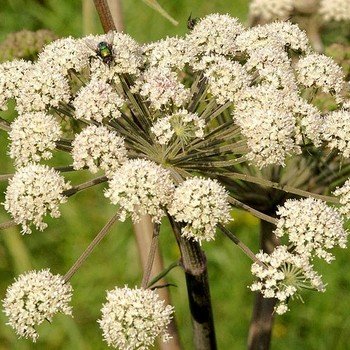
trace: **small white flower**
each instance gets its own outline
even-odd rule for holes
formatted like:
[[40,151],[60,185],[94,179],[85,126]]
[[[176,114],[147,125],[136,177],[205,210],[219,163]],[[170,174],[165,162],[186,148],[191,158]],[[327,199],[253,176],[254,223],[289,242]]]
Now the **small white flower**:
[[72,143],[73,148],[71,153],[74,161],[73,164],[74,169],[81,169],[86,166],[87,166],[92,173],[96,173],[101,168],[106,174],[107,176],[111,176],[127,159],[127,151],[125,147],[123,138],[119,137],[116,132],[110,130],[103,126],[90,125],[77,135]]
[[22,224],[22,233],[31,233],[30,225],[33,224],[37,229],[42,230],[46,228],[47,224],[43,222],[43,217],[49,213],[54,219],[60,216],[59,207],[60,204],[66,202],[67,198],[62,193],[71,187],[57,171],[47,166],[35,164],[30,164],[25,167],[20,168],[9,181],[5,197],[5,210],[9,212],[17,224]]
[[283,21],[281,22],[275,22],[261,26],[259,25],[245,31],[238,36],[236,40],[236,44],[240,51],[244,51],[250,53],[259,48],[270,46],[280,47],[281,50],[290,49],[302,53],[310,53],[310,46],[308,38],[305,31],[301,30],[298,25],[288,22]]
[[329,113],[324,116],[324,124],[321,130],[322,134],[322,138],[327,144],[330,149],[336,149],[346,158],[350,157],[350,110],[341,109]]
[[346,218],[350,218],[350,179],[348,179],[344,184],[343,186],[337,188],[333,193],[335,196],[339,197],[339,201],[342,206],[338,209]]
[[250,286],[251,291],[258,291],[262,294],[264,298],[277,298],[277,304],[275,308],[276,313],[282,314],[288,311],[287,303],[290,298],[299,297],[300,291],[304,288],[310,289],[311,288],[321,292],[325,291],[325,287],[320,276],[313,269],[306,257],[296,254],[290,253],[286,246],[281,245],[275,248],[271,254],[260,252],[256,256],[264,266],[256,262],[252,264],[251,273],[259,279]]
[[141,159],[127,160],[121,167],[117,169],[110,179],[108,191],[106,190],[105,195],[112,203],[120,206],[120,220],[124,221],[127,215],[131,215],[134,222],[138,221],[141,215],[149,214],[154,222],[159,222],[165,214],[164,208],[172,199],[173,189],[174,185],[169,172],[157,164],[151,161]]
[[[118,74],[132,74],[137,75],[139,74],[139,70],[143,65],[142,48],[136,41],[127,34],[115,32],[110,32],[106,34],[94,36],[92,35],[86,37],[81,40],[83,44],[85,40],[86,49],[89,50],[90,55],[96,58],[92,60],[90,68],[92,78],[100,79],[104,81],[111,80]],[[97,53],[98,44],[101,42],[105,42],[110,45],[112,50],[112,60],[110,64],[106,64],[98,57]]]
[[27,70],[25,78],[21,80],[18,88],[20,92],[16,99],[17,104],[16,108],[19,113],[23,113],[29,111],[44,111],[51,107],[58,107],[60,103],[68,103],[70,98],[70,89],[68,81],[60,72],[59,67],[52,67],[46,64],[37,62],[39,63],[34,64],[31,69]]
[[208,90],[214,97],[218,104],[224,104],[229,101],[233,102],[235,93],[239,90],[249,85],[251,79],[243,66],[237,62],[229,60],[221,56],[213,56],[212,61],[208,64],[208,68],[204,72],[204,76],[207,78]]
[[122,107],[124,102],[114,90],[110,84],[94,79],[93,78],[85,87],[81,88],[73,102],[75,109],[75,117],[78,119],[94,120],[100,123],[105,119],[118,118],[121,114],[118,108]]
[[188,44],[185,39],[176,37],[169,37],[143,46],[143,52],[147,60],[147,64],[152,67],[157,67],[157,66],[170,68],[183,69],[185,64],[189,62],[191,58],[188,54]]
[[237,93],[234,114],[235,122],[242,128],[242,134],[246,137],[249,150],[247,158],[260,168],[272,164],[284,165],[286,157],[292,154],[299,154],[301,150],[297,142],[300,138],[296,133],[300,131],[296,128],[296,118],[293,110],[299,98],[296,93],[291,93],[288,89],[284,90],[280,90],[270,84],[264,84],[241,90],[238,94]]
[[244,28],[239,22],[237,18],[234,18],[227,14],[226,15],[218,14],[211,14],[201,19],[201,20],[196,24],[191,32],[187,35],[186,39],[189,50],[193,50],[198,58],[202,55],[218,54],[223,55],[235,55],[237,50],[235,43],[236,36],[243,32]]
[[5,299],[3,301],[4,312],[9,320],[7,324],[11,326],[20,337],[30,338],[35,343],[39,335],[34,327],[46,321],[51,322],[53,317],[57,313],[62,313],[68,315],[72,315],[72,309],[69,304],[71,300],[73,290],[70,284],[65,282],[61,275],[54,275],[47,269],[45,270],[28,272],[19,276],[16,280],[7,290]]
[[176,188],[173,199],[170,203],[168,210],[169,213],[177,222],[185,224],[181,231],[183,236],[190,239],[201,242],[203,240],[209,241],[214,239],[216,227],[219,223],[225,224],[231,220],[230,211],[230,206],[228,200],[228,194],[224,187],[220,185],[218,181],[213,179],[207,179],[199,177],[186,180]]
[[283,206],[279,207],[277,213],[279,217],[276,230],[274,232],[277,237],[287,236],[289,244],[293,247],[294,251],[306,258],[316,256],[324,260],[329,263],[336,258],[328,251],[336,246],[346,248],[348,232],[343,227],[343,221],[341,215],[338,210],[330,207],[324,202],[320,200],[311,198],[305,199],[297,200],[293,199],[287,200]]
[[275,19],[283,19],[288,17],[293,10],[294,6],[294,0],[253,0],[250,3],[249,11],[250,9],[250,15],[257,17],[261,17],[263,20],[268,21]]
[[244,66],[250,74],[258,73],[259,79],[258,76],[255,80],[263,83],[267,83],[273,86],[277,89],[287,89],[290,93],[294,93],[297,89],[297,85],[292,66],[291,61],[286,51],[282,50],[280,46],[272,45],[265,45],[264,47],[258,48],[250,52],[250,56]]
[[333,1],[325,0],[320,0],[319,11],[319,12],[323,18],[326,22],[333,21],[349,21],[350,19],[350,1],[348,0],[331,0]]
[[144,73],[136,82],[133,88],[133,92],[139,92],[141,96],[145,97],[149,100],[152,107],[157,110],[161,109],[163,107],[174,105],[181,108],[188,100],[190,96],[190,90],[185,88],[178,78],[176,73],[165,67],[152,67],[147,70]]
[[158,294],[152,290],[138,289],[139,288],[131,289],[126,286],[123,288],[116,288],[107,292],[107,301],[102,308],[102,317],[98,321],[103,332],[103,337],[109,346],[120,349],[127,350],[146,350],[153,346],[157,336],[162,336],[165,343],[170,338],[167,332],[167,328],[171,320],[173,312],[173,307],[169,305],[164,305],[164,301],[159,299]]
[[201,118],[195,113],[191,113],[184,109],[182,109],[177,112],[171,115],[166,116],[156,121],[156,123],[152,126],[151,130],[155,135],[159,143],[160,144],[164,145],[168,143],[173,135],[176,135],[181,141],[184,146],[187,143],[192,139],[196,137],[201,139],[204,135],[205,121]]
[[43,50],[39,55],[39,59],[38,61],[45,65],[48,65],[52,67],[57,67],[63,75],[67,75],[68,71],[71,69],[79,72],[85,67],[89,64],[89,56],[82,46],[81,39],[75,39],[71,37],[56,40],[49,44],[45,46]]
[[339,99],[339,96],[345,86],[344,74],[341,67],[331,58],[321,54],[310,54],[302,58],[297,62],[296,69],[298,83],[306,87],[320,88],[323,92],[335,94]]
[[32,63],[22,60],[15,60],[0,64],[0,110],[7,110],[7,102],[9,99],[18,97],[19,93],[19,87],[26,74],[29,69],[31,69]]
[[30,162],[37,162],[43,159],[49,159],[53,156],[51,151],[56,147],[55,141],[59,140],[62,134],[59,122],[51,115],[41,112],[27,112],[18,116],[11,125],[11,129],[9,133],[9,137],[11,141],[9,153],[10,157],[15,160],[15,164],[17,167],[26,165]]

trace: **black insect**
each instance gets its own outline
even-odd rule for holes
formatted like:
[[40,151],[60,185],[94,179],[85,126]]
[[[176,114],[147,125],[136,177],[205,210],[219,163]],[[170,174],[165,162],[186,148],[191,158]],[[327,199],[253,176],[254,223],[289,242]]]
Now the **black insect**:
[[187,27],[189,30],[193,30],[193,29],[197,23],[199,19],[200,18],[192,18],[192,12],[188,18],[187,23]]

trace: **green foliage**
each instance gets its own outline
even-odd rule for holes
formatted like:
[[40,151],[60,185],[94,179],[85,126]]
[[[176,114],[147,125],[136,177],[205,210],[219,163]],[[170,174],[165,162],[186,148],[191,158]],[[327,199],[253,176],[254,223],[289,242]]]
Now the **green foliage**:
[[[73,298],[74,318],[59,316],[55,318],[53,323],[42,325],[38,343],[32,344],[28,341],[18,340],[10,328],[5,326],[6,318],[0,312],[0,350],[54,349],[67,350],[92,350],[107,349],[107,345],[101,342],[101,333],[96,321],[100,316],[100,308],[105,299],[105,291],[117,285],[122,286],[126,284],[133,286],[140,282],[141,274],[136,246],[130,221],[116,224],[71,281],[75,291]],[[35,232],[31,235],[21,236],[18,229],[12,229],[0,234],[0,297],[3,298],[6,288],[17,274],[33,268],[38,269],[50,267],[52,272],[64,274],[114,212],[114,208],[103,195],[102,185],[75,196],[62,209],[62,217],[57,220],[49,220],[49,228],[43,232]],[[276,317],[272,350],[293,349],[344,350],[349,349],[350,319],[348,313],[350,306],[350,282],[348,253],[339,251],[335,262],[330,266],[323,267],[324,280],[329,284],[325,294],[308,293],[304,304],[291,302],[291,311],[282,317]],[[203,245],[208,257],[210,280],[219,349],[244,349],[254,295],[245,287],[251,283],[250,262],[242,252],[224,237],[218,236],[217,240]],[[187,16],[200,17],[212,12],[229,13],[244,19],[247,12],[247,0],[230,1],[224,0],[203,1],[199,0],[159,0],[160,5],[180,23],[175,26],[139,0],[124,0],[122,4],[124,12],[126,31],[141,42],[158,39],[170,35],[186,33]],[[0,4],[1,21],[0,40],[10,32],[25,28],[29,30],[50,29],[60,36],[78,36],[82,34],[81,0],[2,0]],[[184,277],[180,269],[174,269],[167,278],[178,287],[170,287],[182,342],[185,350],[191,350],[191,328]],[[236,212],[231,228],[254,251],[258,251],[258,222],[247,214]],[[166,266],[179,258],[179,252],[167,224],[162,227],[160,240]],[[0,131],[1,174],[13,171],[6,154],[7,144],[5,132]],[[0,207],[0,223],[8,219],[7,213]],[[68,178],[74,183],[78,182],[77,174],[68,174]],[[0,192],[4,191],[6,184],[0,182]],[[89,174],[83,173],[84,179],[89,179]],[[98,23],[97,15],[92,20]]]

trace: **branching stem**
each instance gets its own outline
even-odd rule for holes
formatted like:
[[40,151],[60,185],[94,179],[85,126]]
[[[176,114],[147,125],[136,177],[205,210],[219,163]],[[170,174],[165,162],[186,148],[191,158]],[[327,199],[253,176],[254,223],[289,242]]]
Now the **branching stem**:
[[94,249],[101,241],[106,235],[109,231],[112,226],[118,218],[120,214],[116,213],[106,224],[102,229],[96,236],[86,249],[73,265],[65,275],[63,278],[65,281],[69,281],[71,278],[81,266],[92,252]]

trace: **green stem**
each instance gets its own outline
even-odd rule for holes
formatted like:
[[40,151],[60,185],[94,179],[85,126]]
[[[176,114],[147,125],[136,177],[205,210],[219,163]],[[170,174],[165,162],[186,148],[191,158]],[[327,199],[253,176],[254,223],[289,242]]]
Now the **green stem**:
[[253,262],[257,263],[263,267],[265,267],[265,266],[256,256],[250,249],[249,247],[248,247],[242,242],[229,230],[222,225],[220,224],[219,223],[218,227],[223,233],[241,249]]
[[277,219],[272,217],[257,210],[243,203],[236,199],[231,196],[230,195],[228,199],[231,204],[239,208],[241,208],[249,212],[255,216],[263,220],[273,224],[276,225],[277,221]]
[[339,199],[335,197],[323,195],[318,194],[303,190],[292,187],[293,186],[284,185],[261,178],[249,175],[237,173],[227,173],[225,174],[220,174],[221,176],[228,177],[232,179],[240,180],[261,185],[264,186],[269,187],[283,191],[289,193],[297,195],[304,197],[311,197],[332,203],[339,204]]
[[146,267],[145,265],[145,270],[142,281],[141,286],[142,288],[146,289],[149,283],[149,281],[153,265],[156,252],[158,244],[159,233],[160,229],[160,225],[156,223],[153,226],[153,234],[149,252]]
[[73,265],[65,275],[63,278],[65,281],[69,281],[71,278],[81,266],[92,252],[94,249],[101,241],[106,235],[119,216],[117,212],[106,224],[102,229],[96,236],[86,249]]
[[156,283],[167,275],[170,271],[176,267],[181,266],[180,261],[175,261],[157,275],[148,283],[147,288],[150,288]]
[[63,195],[69,197],[77,193],[78,192],[86,189],[96,185],[107,181],[107,177],[106,176],[102,176],[97,178],[96,178],[80,184],[71,188],[68,190],[63,192]]

